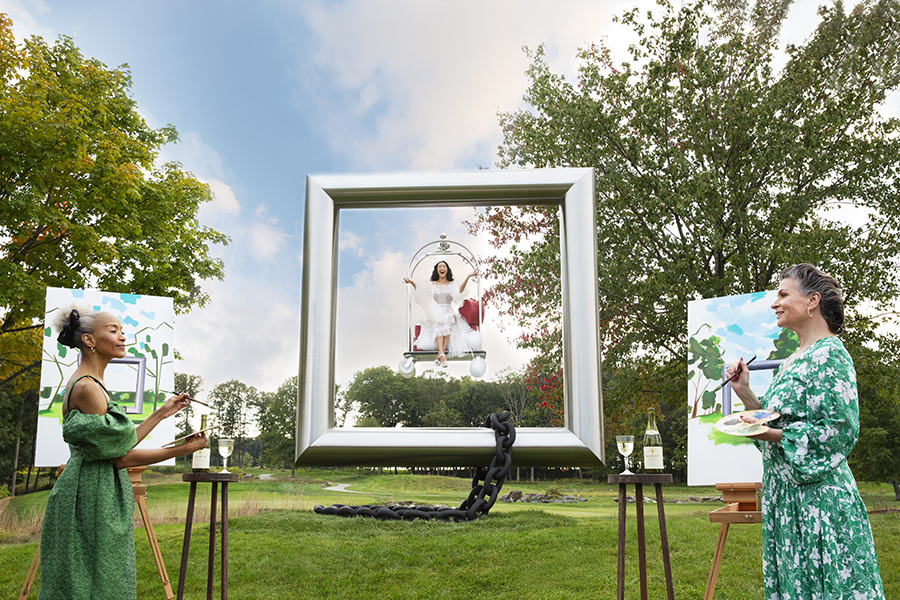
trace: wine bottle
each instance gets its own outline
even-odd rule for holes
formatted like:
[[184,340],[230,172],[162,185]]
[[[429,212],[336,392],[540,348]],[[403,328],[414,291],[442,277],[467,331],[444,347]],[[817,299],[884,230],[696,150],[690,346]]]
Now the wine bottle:
[[662,473],[664,468],[662,440],[661,436],[658,430],[656,419],[656,409],[650,408],[648,412],[648,422],[646,431],[643,438],[644,466],[645,473]]
[[[209,473],[210,454],[210,450],[208,446],[195,452],[192,458],[192,472],[197,473]],[[201,415],[200,431],[207,429],[207,414]]]

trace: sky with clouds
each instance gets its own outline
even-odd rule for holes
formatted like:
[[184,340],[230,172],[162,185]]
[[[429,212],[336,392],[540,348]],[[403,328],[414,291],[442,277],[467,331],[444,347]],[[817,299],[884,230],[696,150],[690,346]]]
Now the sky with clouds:
[[[494,166],[501,134],[496,113],[521,107],[529,61],[521,48],[545,44],[547,60],[555,72],[575,75],[577,48],[603,38],[621,61],[631,36],[611,19],[633,5],[654,7],[652,0],[539,0],[330,0],[276,1],[198,0],[110,1],[0,0],[0,11],[10,14],[17,38],[71,36],[84,55],[113,66],[128,63],[133,77],[132,92],[140,111],[151,126],[176,125],[181,141],[165,149],[161,160],[177,160],[213,189],[217,199],[200,210],[201,222],[230,236],[230,245],[213,251],[226,263],[226,280],[203,284],[213,302],[177,319],[176,346],[184,358],[176,370],[203,376],[207,388],[234,378],[269,392],[298,371],[300,279],[305,177],[314,174],[414,171],[470,171]],[[466,208],[342,212],[338,282],[337,379],[345,384],[357,370],[384,363],[395,368],[406,345],[403,275],[414,251],[445,233],[481,254],[490,252],[484,241],[469,236],[461,223],[472,215]],[[494,322],[489,313],[485,336],[490,375],[525,364],[530,355],[510,347],[515,324]],[[783,41],[800,42],[814,29],[817,1],[801,0],[793,6]],[[449,373],[459,377],[467,372],[463,365],[452,365]],[[888,110],[900,114],[896,95]]]

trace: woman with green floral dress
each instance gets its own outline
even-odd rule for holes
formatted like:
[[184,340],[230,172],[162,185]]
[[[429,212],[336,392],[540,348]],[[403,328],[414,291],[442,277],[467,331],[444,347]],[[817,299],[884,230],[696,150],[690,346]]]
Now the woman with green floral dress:
[[117,403],[111,401],[103,383],[105,368],[113,358],[124,356],[126,339],[119,318],[109,313],[73,309],[61,312],[58,342],[81,351],[80,364],[67,384],[63,407],[63,438],[69,444],[70,458],[48,497],[41,536],[41,577],[38,600],[128,600],[136,597],[136,568],[132,518],[134,498],[126,468],[154,463],[195,451],[207,445],[205,434],[195,435],[184,444],[170,449],[134,449],[135,445],[163,419],[174,414],[190,401],[185,394],[174,395],[136,427]]
[[735,377],[731,387],[749,409],[762,408],[780,413],[780,418],[772,428],[754,438],[763,455],[763,560],[765,599],[770,600],[884,600],[884,594],[869,521],[846,458],[858,440],[859,416],[856,376],[851,357],[835,334],[842,332],[844,315],[840,289],[834,279],[809,264],[800,264],[783,271],[773,306],[778,324],[797,333],[800,347],[780,368],[765,396],[759,400],[749,387],[749,371],[742,359],[729,367],[727,377]]

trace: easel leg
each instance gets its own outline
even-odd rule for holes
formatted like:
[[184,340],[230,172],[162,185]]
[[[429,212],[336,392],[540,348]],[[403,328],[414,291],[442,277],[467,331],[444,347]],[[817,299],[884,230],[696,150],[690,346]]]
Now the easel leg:
[[724,553],[724,548],[728,533],[730,523],[724,522],[721,525],[713,561],[710,572],[706,589],[704,596],[704,600],[713,600],[718,573]]
[[617,600],[624,600],[625,557],[625,542],[626,496],[626,483],[619,483],[619,490],[618,513],[618,537],[617,560]]
[[37,574],[40,562],[40,542],[37,548],[20,595],[19,600],[26,600],[29,594]]
[[151,548],[164,589],[167,600],[173,600],[174,596],[170,583],[156,535],[153,529],[145,494],[141,494],[136,496],[137,501],[140,512],[148,537]]
[[178,590],[177,591],[177,599],[182,600],[183,596],[188,558],[195,499],[197,483],[191,481],[187,511],[182,556],[180,567]]
[[664,504],[662,490],[662,484],[655,483],[659,519],[662,553],[668,600],[674,600],[674,595],[672,574],[670,560],[666,526],[664,508]]
[[635,490],[636,514],[638,537],[639,566],[640,576],[641,600],[648,600],[648,595],[647,585],[646,562],[645,537],[644,520],[643,492],[641,483],[635,483]]

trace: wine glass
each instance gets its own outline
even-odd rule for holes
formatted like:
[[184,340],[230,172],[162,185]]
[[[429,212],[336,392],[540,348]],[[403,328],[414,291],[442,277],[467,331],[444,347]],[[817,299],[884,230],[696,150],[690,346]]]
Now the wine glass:
[[633,453],[634,435],[621,435],[616,437],[617,446],[618,452],[624,457],[625,469],[621,474],[628,475],[634,474],[628,469],[629,457]]
[[229,473],[227,470],[227,459],[232,454],[234,445],[234,440],[230,438],[220,438],[218,444],[218,449],[219,453],[223,458],[223,469],[220,473]]

